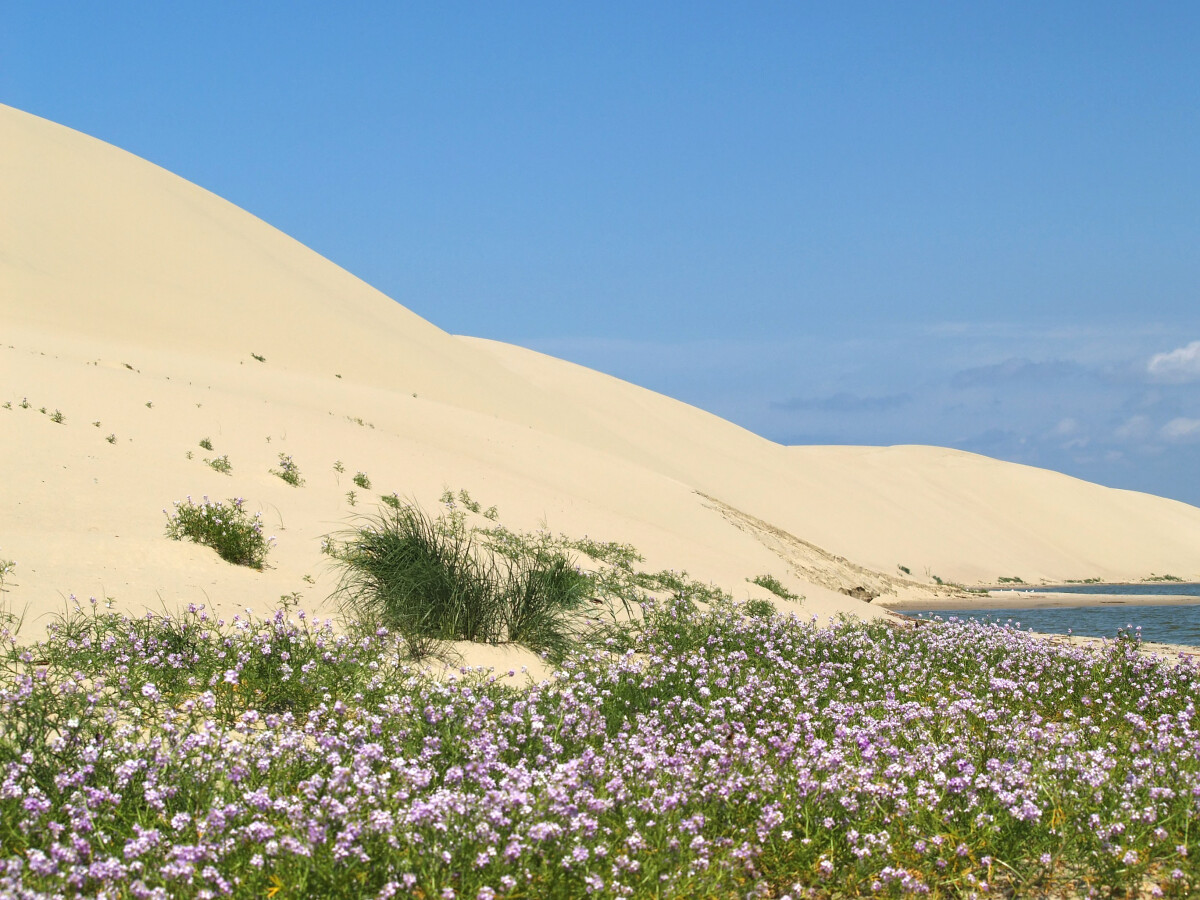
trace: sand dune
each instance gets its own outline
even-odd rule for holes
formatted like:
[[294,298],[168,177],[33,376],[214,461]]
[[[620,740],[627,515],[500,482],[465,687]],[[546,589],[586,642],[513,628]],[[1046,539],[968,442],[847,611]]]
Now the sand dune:
[[[1200,510],[1174,501],[1092,485],[1062,475],[939,448],[781,447],[700,410],[590,370],[510,345],[449,335],[260,220],[195,185],[100,141],[8,107],[0,107],[0,393],[0,531],[0,556],[19,562],[3,600],[37,621],[71,595],[98,596],[131,611],[202,601],[226,613],[249,607],[265,612],[284,594],[299,592],[308,607],[324,604],[334,580],[320,551],[321,539],[393,491],[432,507],[444,489],[467,489],[486,505],[496,504],[504,524],[631,542],[647,557],[647,567],[683,569],[743,596],[765,596],[747,577],[770,572],[806,599],[799,612],[880,615],[879,609],[838,592],[858,585],[880,594],[911,596],[937,591],[933,577],[972,584],[1017,575],[1028,581],[1091,578],[1136,580],[1157,572],[1200,579]],[[278,539],[266,572],[226,565],[209,549],[165,539],[163,507],[200,495],[245,497]],[[281,451],[293,455],[307,483],[295,489],[269,473]],[[368,472],[373,488],[348,501],[351,474]],[[232,474],[214,472],[203,459],[228,453]]]

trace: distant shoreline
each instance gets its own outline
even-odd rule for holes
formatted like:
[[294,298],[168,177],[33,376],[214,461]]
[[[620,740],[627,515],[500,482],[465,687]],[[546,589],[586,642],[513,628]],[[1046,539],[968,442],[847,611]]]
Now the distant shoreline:
[[971,610],[997,608],[1025,609],[1062,607],[1087,607],[1113,605],[1143,606],[1190,605],[1200,604],[1200,596],[1190,595],[1104,594],[1060,593],[1037,591],[1019,593],[1005,587],[1002,594],[993,592],[968,596],[933,598],[877,598],[876,605],[895,611],[916,610]]

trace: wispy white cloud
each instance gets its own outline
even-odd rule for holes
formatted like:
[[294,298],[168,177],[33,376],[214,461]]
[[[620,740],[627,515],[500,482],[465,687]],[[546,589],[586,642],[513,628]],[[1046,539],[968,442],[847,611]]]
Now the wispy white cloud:
[[1152,357],[1147,365],[1147,371],[1153,378],[1170,382],[1185,382],[1200,379],[1200,339],[1171,351],[1157,354]]
[[1200,419],[1177,417],[1166,423],[1162,428],[1160,432],[1164,438],[1171,440],[1189,440],[1200,439]]
[[1135,441],[1145,439],[1151,431],[1151,421],[1146,415],[1135,415],[1128,419],[1115,429],[1114,436],[1119,441]]

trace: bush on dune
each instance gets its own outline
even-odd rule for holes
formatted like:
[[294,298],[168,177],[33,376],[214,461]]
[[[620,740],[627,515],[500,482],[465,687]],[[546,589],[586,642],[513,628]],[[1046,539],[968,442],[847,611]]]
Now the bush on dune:
[[459,517],[432,518],[414,505],[400,505],[367,518],[330,549],[343,571],[337,592],[348,616],[398,630],[417,648],[426,652],[435,641],[516,642],[560,655],[567,650],[590,592],[590,582],[563,553],[544,552],[507,556],[480,545]]

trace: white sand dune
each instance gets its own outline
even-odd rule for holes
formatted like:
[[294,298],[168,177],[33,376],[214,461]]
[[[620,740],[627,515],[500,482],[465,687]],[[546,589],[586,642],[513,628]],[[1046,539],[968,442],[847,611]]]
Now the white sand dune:
[[[632,543],[646,556],[646,567],[682,569],[743,596],[766,596],[746,578],[770,572],[807,599],[798,612],[879,616],[880,610],[838,592],[859,585],[887,597],[936,592],[933,577],[973,584],[1016,575],[1030,582],[1076,578],[1135,581],[1155,573],[1200,579],[1200,509],[1148,495],[1112,490],[1054,473],[936,447],[782,447],[695,408],[593,371],[513,346],[449,335],[255,217],[152,164],[70,129],[0,105],[0,404],[0,525],[0,556],[18,561],[3,600],[34,622],[63,607],[68,596],[106,598],[131,611],[200,601],[226,614],[248,607],[264,613],[283,595],[298,591],[309,608],[325,603],[335,579],[320,551],[321,539],[393,491],[433,508],[443,489],[467,489],[512,528],[536,528]],[[264,573],[230,565],[205,548],[166,539],[163,509],[178,499],[241,496],[264,514],[277,543]],[[281,451],[293,455],[307,483],[295,489],[269,473]],[[373,481],[352,509],[346,496],[359,469]],[[203,461],[227,453],[233,474],[219,475]]]

